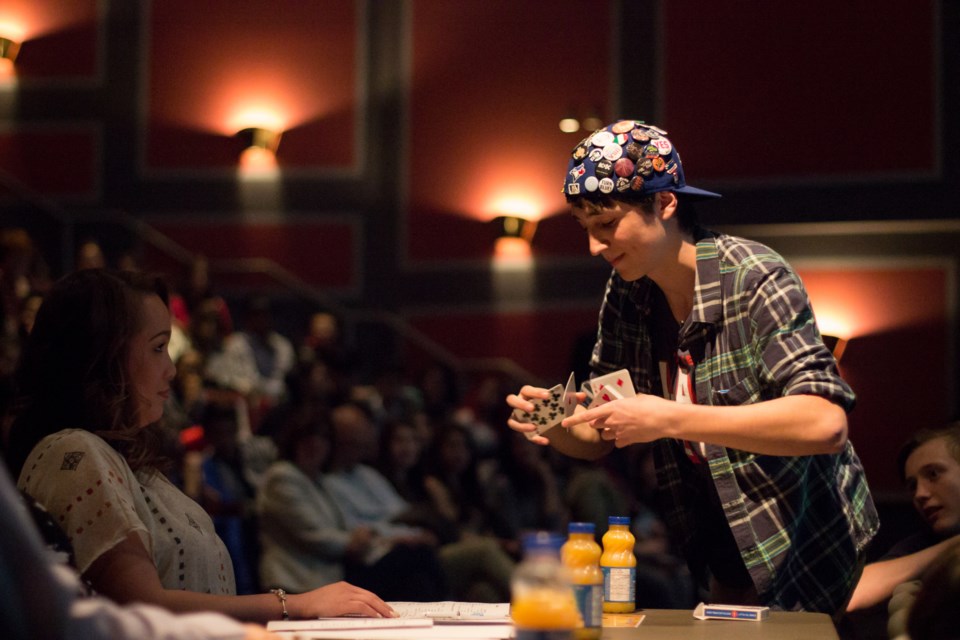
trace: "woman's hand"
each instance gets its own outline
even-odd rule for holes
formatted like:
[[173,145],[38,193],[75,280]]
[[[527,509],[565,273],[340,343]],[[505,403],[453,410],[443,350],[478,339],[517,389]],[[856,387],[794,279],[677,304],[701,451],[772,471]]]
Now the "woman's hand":
[[342,581],[301,594],[287,595],[287,601],[290,617],[298,618],[336,617],[346,615],[356,615],[381,618],[396,617],[396,613],[381,599],[372,592]]

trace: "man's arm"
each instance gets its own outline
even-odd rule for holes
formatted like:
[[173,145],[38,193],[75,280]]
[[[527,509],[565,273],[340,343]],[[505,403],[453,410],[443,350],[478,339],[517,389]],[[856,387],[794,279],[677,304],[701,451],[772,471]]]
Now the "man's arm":
[[895,587],[900,584],[918,578],[941,552],[960,539],[959,534],[920,551],[900,557],[867,564],[847,607],[849,611],[870,607],[890,598]]
[[843,408],[822,397],[810,395],[792,395],[748,405],[734,406],[714,406],[681,404],[650,395],[639,395],[634,398],[616,400],[595,408],[576,413],[562,422],[563,427],[581,430],[584,424],[592,427],[603,441],[611,441],[620,447],[667,437],[703,442],[766,455],[797,456],[836,453],[842,450],[847,440],[847,417]]

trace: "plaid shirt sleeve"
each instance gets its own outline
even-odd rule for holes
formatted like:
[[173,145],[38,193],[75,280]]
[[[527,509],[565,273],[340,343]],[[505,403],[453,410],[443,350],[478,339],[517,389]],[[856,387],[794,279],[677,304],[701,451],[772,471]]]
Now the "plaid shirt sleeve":
[[808,394],[824,397],[850,411],[855,404],[855,395],[847,383],[840,377],[835,360],[827,347],[822,342],[807,295],[798,276],[783,265],[761,273],[754,284],[744,291],[747,311],[753,335],[753,359],[756,364],[761,385],[779,389],[782,396]]

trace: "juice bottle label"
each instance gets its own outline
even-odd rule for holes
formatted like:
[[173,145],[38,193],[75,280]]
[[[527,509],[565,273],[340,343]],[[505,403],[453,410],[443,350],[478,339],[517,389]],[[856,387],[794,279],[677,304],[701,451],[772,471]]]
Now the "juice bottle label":
[[601,567],[604,576],[603,597],[606,602],[635,603],[636,567]]
[[578,608],[583,619],[583,624],[584,628],[601,627],[602,625],[603,585],[597,584],[592,585],[573,585],[574,595],[577,602]]

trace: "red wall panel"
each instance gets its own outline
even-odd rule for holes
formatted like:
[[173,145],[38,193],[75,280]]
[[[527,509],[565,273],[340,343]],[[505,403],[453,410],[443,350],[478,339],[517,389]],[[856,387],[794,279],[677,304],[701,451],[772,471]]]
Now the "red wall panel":
[[735,179],[880,177],[893,172],[902,180],[904,172],[929,174],[936,169],[937,51],[936,2],[912,2],[907,12],[902,1],[886,0],[841,3],[822,0],[800,3],[706,3],[693,0],[672,0],[664,3],[663,124],[672,132],[682,152],[689,180],[729,178]]
[[33,190],[50,196],[89,199],[96,197],[99,187],[99,134],[89,128],[58,127],[43,128],[34,127],[0,131],[0,167]]
[[[562,134],[557,123],[571,105],[599,108],[601,113],[607,113],[611,56],[610,8],[604,3],[565,0],[544,5],[497,0],[450,2],[442,0],[416,0],[413,4],[413,65],[410,103],[408,255],[414,262],[455,258],[485,258],[493,254],[492,242],[478,238],[477,220],[488,220],[503,213],[520,212],[535,217],[557,213],[565,208],[561,188],[567,155],[582,135]],[[424,229],[440,229],[440,233],[423,233]],[[597,46],[584,50],[584,44],[591,42]]]
[[534,311],[497,313],[441,311],[432,314],[409,318],[413,325],[458,356],[466,358],[510,358],[534,375],[542,377],[549,385],[565,383],[571,369],[571,355],[577,340],[586,332],[595,333],[598,309],[594,308],[577,309],[547,309]]
[[202,12],[191,0],[167,0],[152,2],[146,16],[149,31],[146,154],[149,169],[198,168],[235,168],[239,151],[232,134],[247,126],[263,126],[284,131],[277,157],[281,167],[299,167],[351,169],[358,158],[355,140],[358,117],[356,52],[361,25],[356,4],[350,0],[245,2],[211,0],[204,2]]

